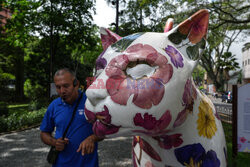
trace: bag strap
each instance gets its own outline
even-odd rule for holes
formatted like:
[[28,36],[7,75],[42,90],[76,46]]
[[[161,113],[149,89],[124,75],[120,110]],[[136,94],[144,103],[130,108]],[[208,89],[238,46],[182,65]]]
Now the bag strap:
[[66,135],[70,125],[71,125],[72,122],[76,112],[78,106],[82,97],[83,93],[81,93],[80,97],[79,97],[75,107],[73,111],[71,119],[66,129],[63,134],[62,138],[64,139]]

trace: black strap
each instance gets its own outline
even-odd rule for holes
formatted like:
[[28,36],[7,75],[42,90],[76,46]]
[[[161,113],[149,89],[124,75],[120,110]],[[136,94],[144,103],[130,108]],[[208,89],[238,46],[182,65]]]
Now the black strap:
[[64,139],[66,135],[70,125],[71,125],[72,122],[76,112],[76,110],[79,104],[82,97],[83,93],[81,93],[80,97],[79,97],[75,107],[73,111],[71,119],[66,129],[63,134],[62,138]]

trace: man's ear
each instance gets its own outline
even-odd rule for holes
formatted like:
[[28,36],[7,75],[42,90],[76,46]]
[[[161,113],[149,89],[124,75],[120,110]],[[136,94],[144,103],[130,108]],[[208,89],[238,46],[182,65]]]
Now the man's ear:
[[104,50],[105,50],[111,45],[121,39],[121,38],[123,38],[118,35],[114,33],[108,29],[101,27],[100,30],[102,45]]
[[203,9],[201,10],[200,10],[184,21],[177,26],[168,33],[168,39],[174,44],[175,44],[178,49],[182,50],[186,50],[187,56],[193,60],[197,60],[200,56],[203,49],[205,48],[207,31],[208,27],[209,15],[208,10],[204,9]]
[[75,78],[73,82],[73,86],[76,87],[78,85],[79,81]]

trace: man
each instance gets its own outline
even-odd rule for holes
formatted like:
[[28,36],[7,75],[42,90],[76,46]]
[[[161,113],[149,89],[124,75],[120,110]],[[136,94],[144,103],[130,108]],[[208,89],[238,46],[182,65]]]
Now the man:
[[[66,137],[62,139],[63,134],[72,116],[73,111],[76,105],[77,101],[80,96],[81,92],[78,90],[79,86],[79,82],[76,78],[74,73],[68,69],[64,68],[57,71],[54,76],[54,80],[56,88],[56,90],[60,97],[54,100],[49,106],[44,116],[42,123],[40,127],[41,132],[40,135],[42,141],[46,144],[51,146],[55,146],[56,150],[60,151],[56,163],[52,167],[98,167],[97,141],[102,140],[94,135],[92,131],[92,125],[86,121],[84,114],[84,109],[86,96],[83,92],[82,98],[78,106],[73,120],[67,132]],[[56,126],[55,137],[51,135]]]

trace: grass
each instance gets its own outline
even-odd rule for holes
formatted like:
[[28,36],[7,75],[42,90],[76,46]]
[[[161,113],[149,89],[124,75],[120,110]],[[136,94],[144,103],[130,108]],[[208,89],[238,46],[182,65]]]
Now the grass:
[[232,124],[227,123],[223,123],[223,126],[226,138],[227,146],[228,163],[228,167],[236,167],[234,166],[243,167],[249,167],[250,165],[250,154],[248,153],[246,153],[238,152],[238,154],[235,160],[234,158],[233,160],[232,155]]
[[8,108],[9,112],[8,110],[9,115],[10,115],[14,113],[18,113],[16,114],[20,115],[24,112],[29,110],[29,104],[25,104],[27,103],[23,104],[16,104],[8,105]]
[[26,103],[24,104],[16,104],[8,105],[9,110],[10,109],[15,108],[19,108],[28,107],[28,104]]

